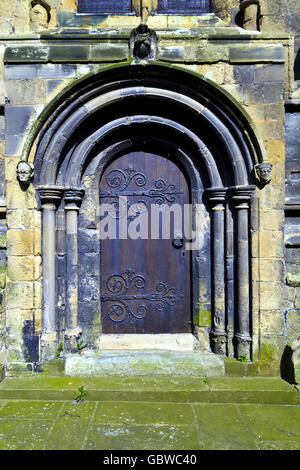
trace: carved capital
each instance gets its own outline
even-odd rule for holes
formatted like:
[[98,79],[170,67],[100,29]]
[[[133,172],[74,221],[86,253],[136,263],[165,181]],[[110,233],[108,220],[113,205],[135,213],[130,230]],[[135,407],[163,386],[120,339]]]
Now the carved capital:
[[263,186],[270,182],[272,178],[272,164],[268,162],[264,161],[266,162],[259,163],[254,166],[254,172],[256,180],[258,184],[258,185]]
[[231,197],[231,201],[233,202],[235,209],[245,209],[249,208],[249,204],[248,204],[252,196],[255,186],[250,185],[252,186],[241,186],[233,187],[229,188],[229,192]]
[[226,188],[210,188],[205,191],[205,194],[210,204],[213,206],[220,204],[222,204],[225,202],[227,190]]
[[60,202],[62,198],[64,189],[63,187],[53,186],[48,185],[50,186],[41,186],[37,188],[38,193],[40,197],[41,203],[43,209],[56,209]]
[[68,210],[78,210],[81,204],[84,194],[84,190],[83,190],[79,188],[69,188],[64,191],[65,209]]

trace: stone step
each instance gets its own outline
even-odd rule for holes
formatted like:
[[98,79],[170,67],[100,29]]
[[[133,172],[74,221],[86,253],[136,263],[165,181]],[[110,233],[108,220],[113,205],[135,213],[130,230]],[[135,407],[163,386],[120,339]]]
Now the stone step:
[[51,377],[41,373],[36,373],[32,375],[20,377],[6,377],[0,384],[0,399],[5,400],[74,400],[82,386],[86,392],[86,400],[90,401],[143,402],[188,403],[248,403],[294,405],[299,404],[297,388],[277,377],[262,377],[258,378],[250,377],[192,377],[188,376],[170,377],[154,377],[150,376],[138,377]]
[[122,376],[126,377],[143,376],[204,376],[208,377],[225,376],[224,358],[211,353],[205,353],[197,351],[193,352],[166,351],[154,350],[102,350],[95,352],[88,352],[81,354],[73,354],[65,356],[65,374],[71,376],[83,375],[92,376]]

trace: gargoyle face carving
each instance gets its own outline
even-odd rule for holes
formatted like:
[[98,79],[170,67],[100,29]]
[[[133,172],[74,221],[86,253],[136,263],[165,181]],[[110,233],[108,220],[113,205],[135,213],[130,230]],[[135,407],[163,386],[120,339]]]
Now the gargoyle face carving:
[[266,184],[271,181],[272,175],[272,165],[268,162],[263,162],[254,166],[255,175],[258,182],[258,183],[262,184]]
[[22,161],[18,163],[17,168],[17,177],[20,183],[25,184],[29,184],[31,181],[33,177],[34,169],[33,164],[29,163],[25,161]]

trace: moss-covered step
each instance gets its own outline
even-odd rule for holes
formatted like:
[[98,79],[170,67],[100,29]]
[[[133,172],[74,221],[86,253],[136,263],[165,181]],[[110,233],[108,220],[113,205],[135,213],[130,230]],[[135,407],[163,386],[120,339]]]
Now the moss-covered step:
[[155,402],[208,403],[248,403],[297,405],[299,402],[297,389],[280,378],[276,377],[262,377],[258,378],[250,377],[241,377],[237,378],[227,377],[189,377],[185,376],[173,377],[155,377],[151,376],[135,377],[50,377],[42,373],[31,376],[4,379],[0,384],[0,399],[5,400],[73,400],[78,397],[81,386],[85,395],[84,399],[88,401],[109,401],[132,402],[136,401]]

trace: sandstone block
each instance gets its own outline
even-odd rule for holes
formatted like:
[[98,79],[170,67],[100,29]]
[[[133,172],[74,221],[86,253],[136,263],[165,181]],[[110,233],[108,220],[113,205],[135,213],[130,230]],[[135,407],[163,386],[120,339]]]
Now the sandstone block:
[[41,236],[40,231],[36,229],[20,230],[12,229],[7,231],[7,252],[8,256],[11,255],[19,256],[20,255],[24,256],[29,255],[37,255],[41,253]]
[[35,279],[35,263],[34,256],[8,256],[7,274],[9,281],[29,281]]
[[20,281],[16,282],[8,281],[6,287],[6,305],[8,309],[14,309],[19,308],[28,310],[34,308],[33,295],[33,282],[25,281]]

